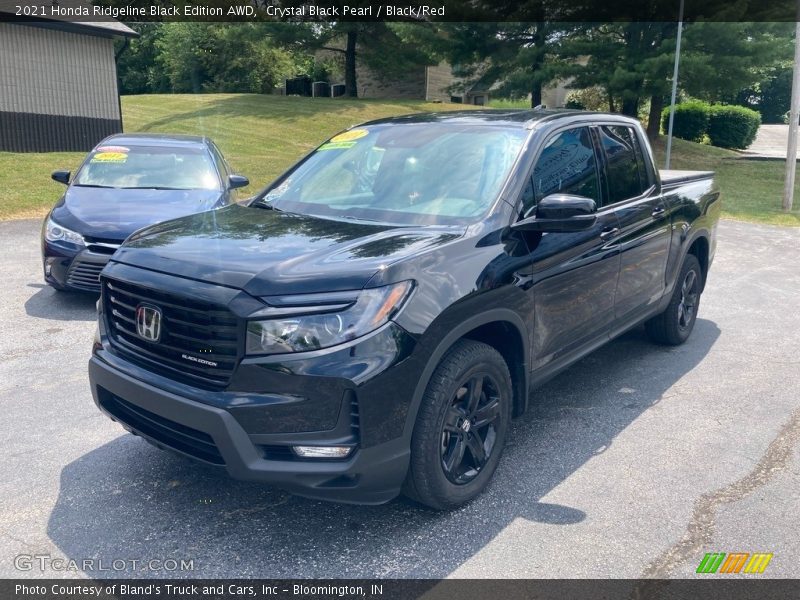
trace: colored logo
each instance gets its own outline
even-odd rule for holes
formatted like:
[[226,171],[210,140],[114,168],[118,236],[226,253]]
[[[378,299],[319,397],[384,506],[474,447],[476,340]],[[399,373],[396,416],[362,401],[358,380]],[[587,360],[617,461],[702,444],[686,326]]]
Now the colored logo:
[[764,572],[767,566],[773,557],[773,553],[706,553],[697,568],[695,573],[709,574],[722,573],[729,574],[737,574],[741,572],[749,574],[759,574]]

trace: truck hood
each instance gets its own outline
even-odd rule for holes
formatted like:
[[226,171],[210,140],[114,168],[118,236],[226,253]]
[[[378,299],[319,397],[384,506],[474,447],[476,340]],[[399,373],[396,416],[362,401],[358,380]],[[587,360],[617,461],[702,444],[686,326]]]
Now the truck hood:
[[126,242],[113,257],[114,261],[179,276],[241,289],[255,296],[263,296],[362,289],[374,274],[389,264],[424,252],[463,235],[463,229],[417,228],[333,220],[238,205],[233,205],[223,209],[194,215],[153,226],[138,233]]
[[82,187],[73,185],[68,188],[61,202],[57,204],[52,213],[53,219],[62,225],[85,236],[122,241],[135,231],[152,224],[208,210],[215,206],[220,200],[221,192],[201,189],[185,190],[123,189]]

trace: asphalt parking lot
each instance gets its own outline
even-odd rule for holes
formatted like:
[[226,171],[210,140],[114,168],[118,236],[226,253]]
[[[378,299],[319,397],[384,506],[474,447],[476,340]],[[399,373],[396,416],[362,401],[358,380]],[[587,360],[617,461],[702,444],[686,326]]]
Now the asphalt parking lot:
[[[775,555],[762,577],[796,577],[800,556],[800,297],[800,231],[724,221],[720,226],[718,251],[692,339],[682,348],[656,347],[638,329],[607,345],[532,394],[533,409],[516,424],[491,490],[467,507],[445,515],[432,512],[401,499],[379,507],[342,506],[301,499],[264,486],[231,481],[195,463],[160,451],[128,433],[95,410],[85,371],[94,328],[94,297],[60,295],[42,284],[39,260],[39,221],[0,222],[0,396],[3,457],[0,466],[0,577],[174,576],[215,577],[692,577],[705,552],[771,552]],[[140,561],[121,570],[18,571],[13,557],[33,554],[77,560]],[[142,569],[142,561],[193,559],[193,571],[181,573]]]

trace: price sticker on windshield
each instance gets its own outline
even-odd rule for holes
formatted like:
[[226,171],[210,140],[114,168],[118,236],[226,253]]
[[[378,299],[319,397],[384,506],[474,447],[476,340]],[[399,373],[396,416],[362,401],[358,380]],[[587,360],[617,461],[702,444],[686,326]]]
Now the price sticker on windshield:
[[127,160],[128,154],[120,152],[101,152],[93,156],[91,160],[92,163],[123,163]]
[[348,149],[354,146],[356,144],[355,140],[350,142],[329,142],[319,147],[318,151]]
[[354,141],[364,137],[368,135],[369,131],[365,129],[351,129],[353,130],[346,131],[333,137],[330,141],[331,143],[348,142]]

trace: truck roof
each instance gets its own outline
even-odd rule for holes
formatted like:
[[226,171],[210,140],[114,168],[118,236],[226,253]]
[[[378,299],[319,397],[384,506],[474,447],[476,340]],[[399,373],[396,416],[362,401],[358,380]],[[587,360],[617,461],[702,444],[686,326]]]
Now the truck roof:
[[410,114],[394,117],[388,117],[367,122],[363,125],[389,124],[432,123],[451,123],[455,125],[488,125],[525,128],[530,130],[535,124],[545,122],[551,123],[566,119],[589,120],[598,119],[625,122],[635,122],[636,120],[619,114],[595,112],[567,109],[536,109],[479,109]]

